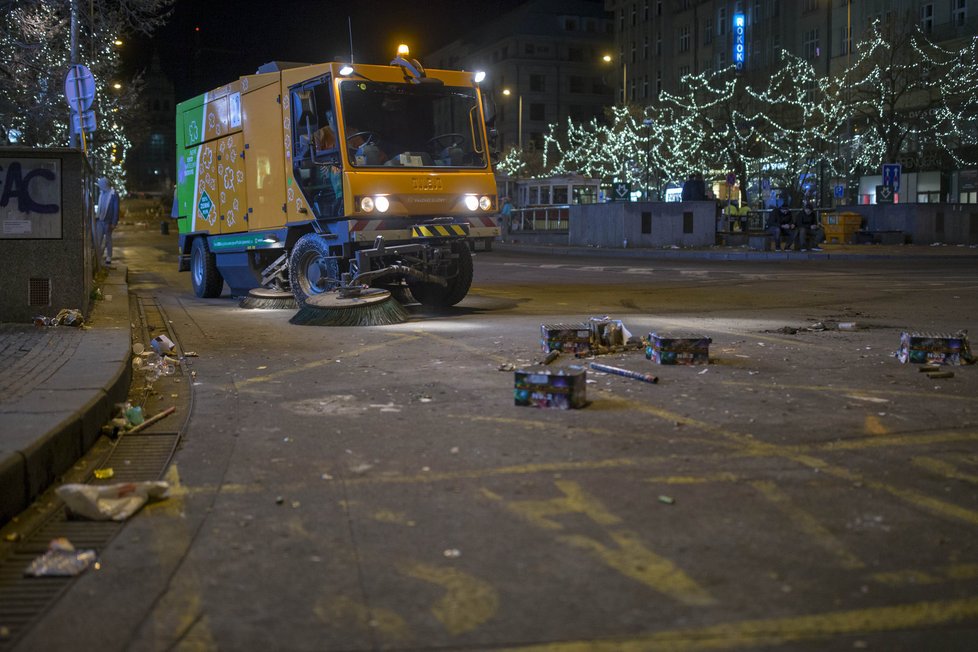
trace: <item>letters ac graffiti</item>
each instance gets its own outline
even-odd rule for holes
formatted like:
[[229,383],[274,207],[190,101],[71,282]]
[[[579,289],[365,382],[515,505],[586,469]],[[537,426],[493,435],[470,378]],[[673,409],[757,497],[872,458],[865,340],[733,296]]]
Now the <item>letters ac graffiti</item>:
[[33,213],[46,214],[57,213],[60,209],[57,204],[43,204],[36,201],[30,196],[30,184],[37,177],[49,181],[56,181],[56,174],[48,169],[39,167],[31,170],[25,175],[22,170],[21,161],[15,161],[10,163],[4,174],[3,166],[0,166],[0,187],[3,191],[0,195],[0,209],[5,208],[9,205],[12,199],[17,198],[17,211],[21,213]]

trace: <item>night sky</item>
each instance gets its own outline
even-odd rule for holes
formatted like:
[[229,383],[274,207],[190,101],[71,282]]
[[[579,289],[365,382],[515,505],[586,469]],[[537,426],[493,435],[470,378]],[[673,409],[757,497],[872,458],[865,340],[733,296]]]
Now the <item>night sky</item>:
[[352,20],[354,59],[360,63],[389,63],[398,42],[408,42],[415,57],[436,49],[478,28],[483,23],[521,4],[524,0],[422,0],[415,2],[388,0],[360,0],[352,2],[329,0],[239,0],[232,2],[177,0],[169,23],[151,38],[132,36],[123,58],[130,72],[148,67],[152,51],[159,54],[163,70],[175,85],[176,100],[180,101],[254,71],[263,63],[274,60],[314,63],[350,57],[350,41],[347,16]]

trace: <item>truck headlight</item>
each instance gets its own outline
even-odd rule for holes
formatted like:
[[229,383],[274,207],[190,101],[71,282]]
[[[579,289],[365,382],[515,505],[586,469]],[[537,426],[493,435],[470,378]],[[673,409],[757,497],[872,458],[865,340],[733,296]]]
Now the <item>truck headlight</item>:
[[387,212],[390,206],[390,203],[387,197],[383,196],[376,196],[374,199],[374,204],[378,212],[383,213]]
[[373,211],[375,206],[373,198],[366,196],[361,199],[360,203],[360,207],[363,212],[369,213]]
[[487,196],[482,196],[479,200],[479,207],[484,211],[489,211],[492,207],[492,203],[491,199]]
[[479,206],[479,202],[478,198],[474,195],[466,195],[464,201],[466,208],[471,211],[476,211]]

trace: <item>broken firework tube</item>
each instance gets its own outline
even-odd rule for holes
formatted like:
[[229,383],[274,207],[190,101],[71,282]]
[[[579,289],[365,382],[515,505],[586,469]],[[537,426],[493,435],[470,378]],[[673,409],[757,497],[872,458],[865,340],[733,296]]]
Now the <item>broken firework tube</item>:
[[651,374],[642,373],[597,363],[592,362],[589,367],[595,370],[630,378],[654,384],[658,382],[658,377]]

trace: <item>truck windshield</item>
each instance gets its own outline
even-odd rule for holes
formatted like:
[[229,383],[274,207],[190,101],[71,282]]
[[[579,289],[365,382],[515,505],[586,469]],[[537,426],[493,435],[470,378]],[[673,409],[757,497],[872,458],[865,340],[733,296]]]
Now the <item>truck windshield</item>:
[[346,142],[351,163],[356,167],[400,167],[485,168],[487,164],[481,126],[481,117],[475,89],[424,83],[418,84],[387,83],[357,80],[347,80],[341,83],[341,102]]

